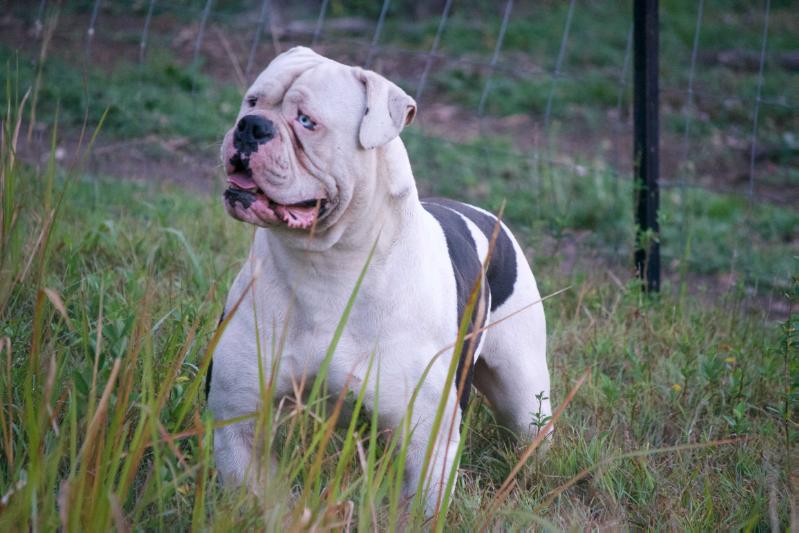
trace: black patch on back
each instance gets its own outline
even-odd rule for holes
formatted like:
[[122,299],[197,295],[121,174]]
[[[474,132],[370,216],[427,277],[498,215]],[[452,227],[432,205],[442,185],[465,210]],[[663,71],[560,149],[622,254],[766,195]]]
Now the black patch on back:
[[[505,229],[500,227],[486,274],[491,295],[491,311],[495,310],[507,300],[513,292],[517,274],[516,253],[512,242]],[[496,218],[460,202],[442,198],[424,199],[424,203],[433,203],[441,205],[456,211],[473,222],[477,226],[490,242],[497,222]]]
[[[207,401],[210,391],[212,377],[213,363],[213,357],[211,357],[206,375],[205,386],[205,391],[206,401]],[[219,328],[224,320],[225,316],[224,309],[218,321],[217,329]]]
[[[482,273],[482,266],[477,251],[476,245],[466,224],[459,214],[441,204],[436,200],[431,201],[425,200],[422,205],[439,223],[445,236],[448,252],[452,265],[456,283],[458,328],[459,327],[471,292]],[[462,378],[465,362],[465,357],[469,350],[471,343],[478,346],[481,334],[465,342],[459,354],[455,382],[456,390]],[[468,402],[472,381],[474,364],[470,364],[466,376],[465,386],[460,401],[461,410],[465,410]],[[468,328],[467,334],[483,326],[484,320],[479,324],[475,323],[477,310],[475,309]],[[484,282],[481,298],[486,296]]]

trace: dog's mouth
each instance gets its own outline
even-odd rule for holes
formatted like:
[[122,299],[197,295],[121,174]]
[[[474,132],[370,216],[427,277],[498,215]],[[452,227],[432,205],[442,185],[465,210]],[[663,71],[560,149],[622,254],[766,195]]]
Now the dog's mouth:
[[234,212],[238,210],[251,211],[264,222],[281,222],[291,228],[304,229],[312,228],[328,211],[330,203],[327,198],[313,198],[289,204],[282,204],[267,196],[258,186],[248,170],[231,173],[228,177],[229,186],[224,193],[224,198]]

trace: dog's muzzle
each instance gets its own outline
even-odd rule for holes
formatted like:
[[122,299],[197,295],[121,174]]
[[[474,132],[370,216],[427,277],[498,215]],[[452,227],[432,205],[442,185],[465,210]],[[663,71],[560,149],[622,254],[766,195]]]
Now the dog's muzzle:
[[224,193],[225,202],[234,217],[251,222],[255,221],[263,223],[282,223],[291,228],[304,229],[313,228],[318,220],[328,213],[330,205],[329,199],[323,196],[310,198],[291,203],[280,203],[272,199],[259,187],[250,164],[261,146],[267,143],[277,136],[277,131],[273,122],[262,116],[251,114],[241,118],[234,128],[232,139],[232,144],[235,151],[227,161],[228,187]]
[[248,156],[257,151],[259,146],[268,142],[275,137],[275,128],[273,122],[263,117],[256,115],[246,115],[239,120],[233,135],[233,144],[237,151],[244,156]]

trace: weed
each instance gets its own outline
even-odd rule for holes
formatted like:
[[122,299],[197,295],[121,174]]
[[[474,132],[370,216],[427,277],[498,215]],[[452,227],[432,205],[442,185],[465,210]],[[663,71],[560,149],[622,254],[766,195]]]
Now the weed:
[[542,391],[535,395],[537,403],[537,410],[530,413],[532,421],[530,426],[535,427],[537,433],[541,431],[541,429],[553,418],[550,416],[546,416],[542,415],[542,402],[550,398],[546,396],[544,391]]

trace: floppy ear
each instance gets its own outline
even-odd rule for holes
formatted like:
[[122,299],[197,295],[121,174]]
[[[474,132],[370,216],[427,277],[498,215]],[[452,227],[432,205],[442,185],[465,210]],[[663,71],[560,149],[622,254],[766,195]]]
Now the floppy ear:
[[398,136],[402,129],[413,121],[416,111],[416,102],[400,88],[375,72],[356,68],[356,76],[364,83],[366,90],[366,108],[360,125],[359,138],[360,143],[364,149],[370,149],[384,145]]

